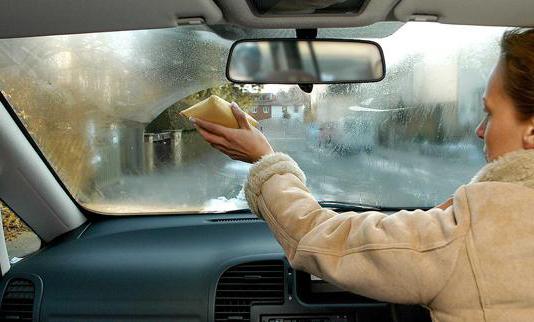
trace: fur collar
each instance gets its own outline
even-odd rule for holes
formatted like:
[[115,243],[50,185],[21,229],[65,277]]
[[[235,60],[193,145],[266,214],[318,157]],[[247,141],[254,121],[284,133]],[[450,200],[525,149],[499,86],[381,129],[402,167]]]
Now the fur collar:
[[485,165],[475,176],[471,181],[471,183],[493,181],[515,183],[529,187],[534,189],[534,150],[519,150],[508,153]]

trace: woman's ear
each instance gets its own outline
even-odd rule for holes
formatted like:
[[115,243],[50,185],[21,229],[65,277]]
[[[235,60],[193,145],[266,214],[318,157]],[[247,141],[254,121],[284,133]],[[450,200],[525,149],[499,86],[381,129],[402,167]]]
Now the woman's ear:
[[529,121],[526,122],[528,122],[523,138],[523,145],[524,149],[534,149],[534,117],[531,117]]

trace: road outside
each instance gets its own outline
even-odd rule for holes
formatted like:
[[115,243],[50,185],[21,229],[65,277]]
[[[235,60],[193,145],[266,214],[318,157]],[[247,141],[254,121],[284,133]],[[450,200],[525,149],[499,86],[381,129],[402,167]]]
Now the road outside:
[[[467,183],[483,163],[482,155],[477,146],[464,146],[465,151],[454,154],[448,154],[448,146],[437,146],[438,154],[430,155],[422,154],[417,145],[407,145],[394,149],[376,146],[369,153],[364,151],[352,154],[344,154],[329,148],[320,147],[304,138],[293,138],[270,136],[269,138],[275,150],[285,152],[294,158],[306,174],[309,188],[318,199],[364,203],[383,206],[402,207],[427,207],[439,203],[452,194],[462,184]],[[243,195],[242,186],[247,176],[250,165],[232,160],[213,149],[202,147],[202,152],[193,160],[184,164],[158,168],[153,173],[140,176],[125,176],[118,184],[99,188],[100,200],[96,200],[100,207],[108,205],[107,211],[115,212],[128,211],[138,212],[149,211],[155,212],[196,211],[221,211],[248,207]]]

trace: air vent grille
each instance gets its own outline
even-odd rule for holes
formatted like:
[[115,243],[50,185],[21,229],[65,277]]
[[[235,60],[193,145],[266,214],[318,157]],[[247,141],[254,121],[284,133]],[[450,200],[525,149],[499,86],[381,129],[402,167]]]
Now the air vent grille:
[[35,287],[31,281],[24,279],[12,279],[6,288],[2,298],[0,309],[0,321],[33,321],[33,311],[35,292]]
[[250,217],[248,218],[219,218],[211,219],[208,221],[213,222],[241,222],[256,221],[260,221],[262,220],[256,217]]
[[250,321],[250,307],[254,304],[283,304],[284,298],[284,265],[283,261],[265,261],[248,263],[235,266],[227,270],[221,277],[217,286],[215,305],[215,321]]

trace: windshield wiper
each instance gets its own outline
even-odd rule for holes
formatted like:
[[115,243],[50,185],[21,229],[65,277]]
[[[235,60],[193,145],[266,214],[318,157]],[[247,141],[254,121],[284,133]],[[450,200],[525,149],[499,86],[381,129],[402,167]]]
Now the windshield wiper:
[[379,211],[385,209],[375,206],[361,203],[345,202],[335,201],[331,201],[323,200],[318,203],[324,208],[329,208],[334,210],[347,211],[359,211],[357,212],[366,211]]

